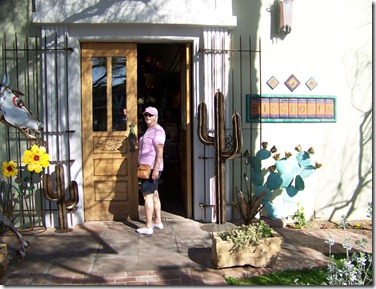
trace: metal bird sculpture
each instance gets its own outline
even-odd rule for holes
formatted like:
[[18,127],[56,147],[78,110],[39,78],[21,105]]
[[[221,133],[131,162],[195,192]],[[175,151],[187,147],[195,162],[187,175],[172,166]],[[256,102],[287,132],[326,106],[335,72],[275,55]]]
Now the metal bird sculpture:
[[4,75],[2,83],[0,87],[0,121],[7,125],[17,128],[20,131],[25,135],[27,139],[31,140],[35,140],[37,138],[31,134],[31,130],[40,135],[43,128],[42,124],[25,105],[23,101],[18,97],[24,95],[20,92],[9,89],[9,80],[7,75]]

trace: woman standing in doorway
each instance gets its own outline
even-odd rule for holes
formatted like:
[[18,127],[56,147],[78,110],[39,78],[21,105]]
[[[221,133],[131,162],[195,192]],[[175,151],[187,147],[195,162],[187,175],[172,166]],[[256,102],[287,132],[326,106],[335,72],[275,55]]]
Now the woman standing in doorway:
[[[158,182],[162,173],[164,164],[163,163],[163,153],[166,136],[164,129],[158,124],[158,110],[154,107],[147,107],[143,113],[144,119],[147,125],[147,129],[144,135],[139,139],[139,145],[138,164],[148,164],[152,169],[150,177],[146,180],[142,180],[141,189],[144,199],[144,204],[146,219],[145,227],[139,228],[137,229],[137,233],[150,235],[153,234],[153,228],[163,229],[163,226],[161,218],[161,204],[158,191]],[[154,224],[152,220],[154,212],[155,215]]]

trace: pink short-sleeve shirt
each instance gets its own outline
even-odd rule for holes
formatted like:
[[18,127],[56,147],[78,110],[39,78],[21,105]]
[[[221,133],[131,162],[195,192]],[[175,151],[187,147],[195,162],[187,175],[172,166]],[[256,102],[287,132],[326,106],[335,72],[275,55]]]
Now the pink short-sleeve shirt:
[[[164,129],[158,124],[148,129],[147,130],[144,135],[140,138],[139,142],[139,146],[138,163],[141,164],[149,164],[153,169],[157,151],[157,145],[164,144],[166,139],[166,135]],[[160,163],[159,171],[163,171],[164,166],[163,157]]]

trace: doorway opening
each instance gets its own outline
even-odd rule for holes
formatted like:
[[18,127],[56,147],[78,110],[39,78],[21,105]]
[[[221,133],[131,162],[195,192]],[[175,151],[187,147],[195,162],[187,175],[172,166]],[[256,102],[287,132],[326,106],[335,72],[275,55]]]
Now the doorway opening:
[[[146,125],[143,118],[142,113],[146,107],[153,106],[157,108],[159,113],[158,122],[164,129],[166,133],[166,141],[164,149],[164,170],[161,176],[158,189],[161,201],[162,211],[186,217],[188,216],[185,207],[182,186],[182,172],[184,171],[182,157],[184,153],[182,143],[184,139],[182,128],[183,115],[182,114],[182,104],[186,101],[185,94],[181,90],[186,88],[183,82],[185,78],[185,43],[163,44],[154,44],[137,44],[138,106],[138,133],[140,138],[146,130]],[[139,193],[139,204],[143,205],[144,201],[141,193]]]

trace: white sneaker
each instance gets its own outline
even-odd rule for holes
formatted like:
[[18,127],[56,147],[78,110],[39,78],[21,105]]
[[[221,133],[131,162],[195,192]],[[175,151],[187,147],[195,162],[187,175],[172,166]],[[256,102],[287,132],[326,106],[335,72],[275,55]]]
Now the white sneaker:
[[157,224],[154,223],[153,226],[153,228],[161,229],[165,228],[164,227],[163,223]]
[[149,235],[153,234],[153,228],[141,227],[143,228],[138,228],[136,231],[138,232],[136,233]]

